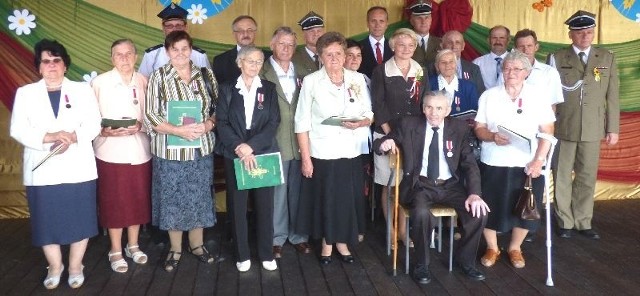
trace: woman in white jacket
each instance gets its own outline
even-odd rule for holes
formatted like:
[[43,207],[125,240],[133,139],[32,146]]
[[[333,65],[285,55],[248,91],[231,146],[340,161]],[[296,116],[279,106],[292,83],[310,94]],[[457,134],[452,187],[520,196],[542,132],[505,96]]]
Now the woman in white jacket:
[[[49,290],[57,287],[64,269],[60,245],[70,244],[68,268],[69,275],[68,282],[72,288],[79,288],[84,281],[82,260],[90,237],[94,236],[98,233],[96,211],[96,181],[97,175],[92,141],[100,131],[100,122],[101,118],[94,93],[88,84],[70,81],[64,76],[70,64],[70,58],[63,45],[55,41],[43,39],[35,45],[35,64],[43,78],[37,82],[20,87],[17,91],[12,112],[10,135],[24,146],[23,171],[31,220],[32,243],[42,248],[49,265],[44,285]],[[57,153],[38,166],[54,149],[58,149]]]

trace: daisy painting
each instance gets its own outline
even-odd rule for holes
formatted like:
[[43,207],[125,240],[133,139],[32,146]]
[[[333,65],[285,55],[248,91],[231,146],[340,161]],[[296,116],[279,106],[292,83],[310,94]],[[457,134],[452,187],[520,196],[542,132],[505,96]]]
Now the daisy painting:
[[17,35],[21,35],[23,34],[28,35],[31,33],[31,29],[34,29],[36,26],[35,19],[35,15],[31,14],[27,9],[23,9],[22,11],[18,10],[14,10],[14,14],[9,16],[8,20],[10,23],[8,28],[11,30],[15,30]]
[[203,8],[202,4],[192,4],[190,9],[187,9],[188,12],[187,19],[191,20],[192,24],[202,24],[204,20],[208,18],[209,17],[205,14],[207,13],[207,8]]

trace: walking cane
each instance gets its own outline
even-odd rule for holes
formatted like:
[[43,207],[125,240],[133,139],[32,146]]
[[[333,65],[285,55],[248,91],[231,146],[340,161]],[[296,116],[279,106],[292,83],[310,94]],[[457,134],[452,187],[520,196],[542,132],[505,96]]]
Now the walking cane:
[[397,274],[397,253],[399,247],[397,243],[398,225],[398,218],[399,196],[400,158],[400,153],[399,149],[396,149],[395,156],[395,167],[394,165],[395,170],[393,171],[394,175],[395,182],[394,195],[394,219],[393,217],[394,236],[392,241],[395,242],[396,246],[393,250],[393,275],[396,276]]
[[552,256],[551,249],[552,245],[551,238],[551,216],[550,212],[551,210],[549,193],[550,179],[551,162],[553,157],[555,147],[557,143],[557,139],[551,135],[543,133],[538,133],[536,137],[549,141],[551,145],[547,158],[543,172],[545,183],[544,193],[546,201],[545,203],[546,229],[546,236],[547,258],[547,273],[546,286],[554,286],[552,275]]

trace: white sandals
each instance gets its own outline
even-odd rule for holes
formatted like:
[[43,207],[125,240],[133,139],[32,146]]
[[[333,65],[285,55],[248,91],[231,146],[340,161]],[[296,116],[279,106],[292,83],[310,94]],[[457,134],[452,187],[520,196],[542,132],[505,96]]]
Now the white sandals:
[[57,288],[59,284],[60,280],[60,278],[64,270],[64,265],[62,265],[62,267],[60,271],[57,275],[54,275],[50,273],[50,266],[46,267],[48,271],[47,276],[43,282],[44,287],[49,290]]
[[128,270],[128,265],[124,258],[121,258],[115,261],[111,261],[112,256],[121,256],[123,252],[113,252],[115,253],[108,252],[108,257],[110,264],[112,270],[119,273],[126,273]]
[[[126,256],[133,259],[134,262],[138,264],[143,264],[147,263],[148,258],[147,255],[143,252],[139,250],[139,246],[138,245],[134,245],[130,246],[127,244],[125,251]],[[138,251],[132,252],[131,253],[131,249],[138,249]]]
[[69,286],[73,289],[79,288],[83,285],[85,278],[83,273],[84,265],[83,267],[82,265],[80,274],[76,274],[76,275],[69,274],[68,282]]

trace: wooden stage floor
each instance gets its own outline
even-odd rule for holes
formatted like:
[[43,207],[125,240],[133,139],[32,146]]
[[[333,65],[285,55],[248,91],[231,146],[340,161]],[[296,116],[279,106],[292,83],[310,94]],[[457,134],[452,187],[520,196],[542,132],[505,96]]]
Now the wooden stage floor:
[[[640,295],[640,200],[596,201],[594,221],[595,227],[603,237],[600,241],[592,241],[578,235],[570,239],[561,239],[553,235],[553,278],[555,285],[551,287],[546,286],[546,250],[543,231],[538,232],[535,242],[523,244],[526,268],[515,270],[508,262],[505,252],[494,268],[479,267],[486,275],[486,280],[481,282],[470,281],[454,269],[451,273],[447,270],[447,246],[443,245],[443,254],[432,249],[432,283],[420,286],[403,273],[403,257],[399,257],[398,276],[391,276],[392,262],[384,247],[384,227],[380,217],[369,228],[364,242],[352,248],[357,260],[354,264],[345,264],[335,258],[329,266],[320,266],[316,254],[298,255],[290,244],[285,246],[283,256],[278,262],[279,269],[273,272],[265,271],[254,258],[250,272],[241,274],[236,270],[231,243],[219,243],[223,232],[220,225],[205,231],[207,246],[227,260],[211,265],[202,264],[185,252],[179,268],[171,273],[164,272],[161,266],[167,248],[153,244],[146,234],[141,237],[142,248],[149,256],[149,264],[137,266],[130,261],[129,272],[120,275],[111,271],[107,259],[109,239],[102,235],[92,238],[84,260],[86,283],[78,290],[71,290],[66,283],[66,272],[57,290],[48,291],[42,286],[46,263],[41,250],[30,245],[30,222],[26,219],[0,220],[0,295],[244,295],[490,295]],[[500,237],[503,247],[508,236]]]

